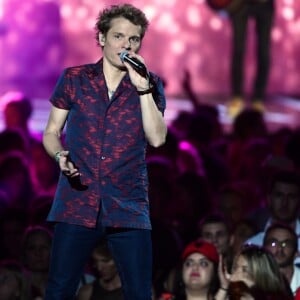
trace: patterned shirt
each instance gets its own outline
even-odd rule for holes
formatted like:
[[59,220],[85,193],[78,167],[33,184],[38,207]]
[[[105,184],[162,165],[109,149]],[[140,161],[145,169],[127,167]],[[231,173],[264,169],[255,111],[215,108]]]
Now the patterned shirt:
[[[110,100],[103,72],[103,60],[95,64],[89,64],[65,69],[58,81],[54,92],[50,100],[55,107],[69,111],[66,124],[65,148],[70,152],[70,158],[82,175],[74,179],[70,179],[61,173],[59,179],[54,201],[48,217],[48,221],[63,222],[95,228],[100,211],[102,226],[150,229],[148,193],[148,178],[145,157],[147,143],[143,129],[140,99],[135,88],[132,84],[127,73],[124,77]],[[161,79],[151,72],[151,79],[155,84],[155,91],[153,97],[158,108],[163,114],[165,109],[165,97]]]

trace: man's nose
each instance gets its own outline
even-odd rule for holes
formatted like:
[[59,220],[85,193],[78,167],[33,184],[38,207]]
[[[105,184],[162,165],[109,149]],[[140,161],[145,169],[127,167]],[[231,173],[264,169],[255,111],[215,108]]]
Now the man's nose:
[[128,51],[130,51],[132,47],[131,48],[131,44],[130,40],[125,40],[124,44],[124,48]]

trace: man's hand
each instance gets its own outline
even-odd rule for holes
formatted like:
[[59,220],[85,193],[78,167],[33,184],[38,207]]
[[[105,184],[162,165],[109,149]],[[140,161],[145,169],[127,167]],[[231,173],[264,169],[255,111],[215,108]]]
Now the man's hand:
[[64,150],[59,152],[59,158],[58,160],[59,166],[63,174],[69,177],[73,177],[80,176],[79,170],[76,168],[69,158],[69,151],[66,151]]

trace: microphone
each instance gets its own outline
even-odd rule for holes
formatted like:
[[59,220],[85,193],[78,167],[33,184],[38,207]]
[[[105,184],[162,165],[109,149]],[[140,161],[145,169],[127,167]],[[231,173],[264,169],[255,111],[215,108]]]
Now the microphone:
[[122,62],[126,61],[127,62],[133,67],[136,72],[137,72],[142,76],[146,78],[150,77],[148,71],[146,67],[142,62],[135,58],[129,56],[127,51],[122,51],[120,55],[120,58]]

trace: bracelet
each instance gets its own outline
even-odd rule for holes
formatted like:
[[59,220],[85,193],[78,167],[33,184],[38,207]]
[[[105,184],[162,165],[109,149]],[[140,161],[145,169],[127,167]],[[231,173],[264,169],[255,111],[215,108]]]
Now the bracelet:
[[151,86],[147,89],[142,91],[137,90],[138,95],[142,95],[149,94],[153,92],[153,86]]
[[54,156],[55,161],[56,161],[58,164],[61,156],[61,151],[57,151]]
[[224,288],[220,286],[220,289],[226,291],[228,291],[228,288]]

